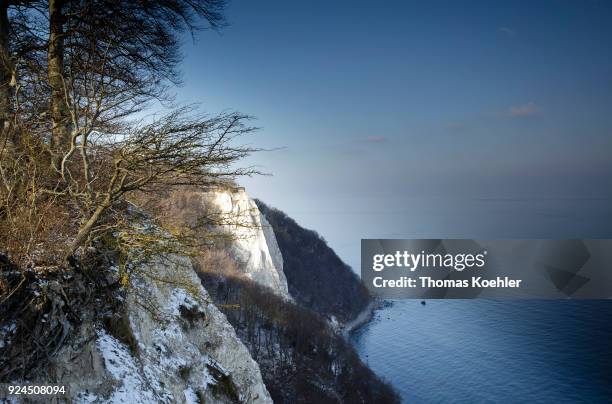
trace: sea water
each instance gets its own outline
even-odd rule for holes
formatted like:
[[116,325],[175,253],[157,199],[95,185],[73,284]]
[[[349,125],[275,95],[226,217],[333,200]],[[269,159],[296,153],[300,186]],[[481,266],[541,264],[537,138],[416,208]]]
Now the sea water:
[[351,338],[363,361],[396,388],[406,403],[495,403],[569,403],[580,402],[597,403],[612,402],[612,301],[544,300],[428,300],[424,306],[419,300],[397,300],[375,313],[372,321],[354,332]]

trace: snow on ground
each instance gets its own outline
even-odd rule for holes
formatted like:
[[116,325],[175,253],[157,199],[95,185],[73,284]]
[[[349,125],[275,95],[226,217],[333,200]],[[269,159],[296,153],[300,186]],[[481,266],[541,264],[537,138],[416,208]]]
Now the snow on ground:
[[199,404],[199,400],[196,394],[193,389],[190,387],[184,390],[185,400],[186,404]]
[[127,346],[116,339],[103,330],[98,330],[97,334],[96,347],[104,361],[105,368],[117,385],[108,399],[101,399],[90,393],[83,393],[78,396],[76,401],[80,403],[106,402],[113,403],[123,402],[126,403],[144,403],[161,402],[170,398],[166,397],[158,397],[150,387],[148,382],[140,373],[138,364]]
[[178,289],[173,290],[170,300],[169,307],[169,312],[176,316],[180,316],[180,306],[183,306],[188,309],[197,309],[198,311],[202,311],[198,303],[186,290],[181,288],[176,288]]

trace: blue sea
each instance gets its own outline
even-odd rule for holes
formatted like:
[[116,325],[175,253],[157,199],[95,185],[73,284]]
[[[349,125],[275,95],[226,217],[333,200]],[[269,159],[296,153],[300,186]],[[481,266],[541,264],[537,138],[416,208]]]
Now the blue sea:
[[362,359],[380,376],[390,382],[398,391],[405,403],[577,403],[612,403],[612,301],[544,300],[469,300],[428,300],[424,306],[417,300],[393,301],[376,312],[371,322],[355,331],[351,338]]

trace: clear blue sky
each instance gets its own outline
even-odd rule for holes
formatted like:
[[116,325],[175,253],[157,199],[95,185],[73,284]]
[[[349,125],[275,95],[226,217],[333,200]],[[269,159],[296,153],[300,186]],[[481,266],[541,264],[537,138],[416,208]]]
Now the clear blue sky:
[[274,176],[242,180],[249,192],[320,232],[350,265],[357,266],[360,237],[612,237],[612,79],[612,2],[600,0],[502,1],[232,1],[227,13],[230,25],[220,33],[204,32],[185,44],[184,86],[177,91],[179,102],[199,102],[208,111],[234,109],[257,116],[261,131],[247,140],[255,146],[284,149],[259,154],[249,160]]

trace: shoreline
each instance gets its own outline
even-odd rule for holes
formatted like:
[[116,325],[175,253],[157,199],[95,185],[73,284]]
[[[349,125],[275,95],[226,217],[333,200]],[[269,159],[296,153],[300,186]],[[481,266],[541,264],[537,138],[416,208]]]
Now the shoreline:
[[382,300],[374,299],[369,303],[367,307],[363,310],[353,319],[343,325],[342,330],[342,335],[348,340],[352,333],[370,322],[374,316],[374,313],[378,310],[384,307],[384,303]]

